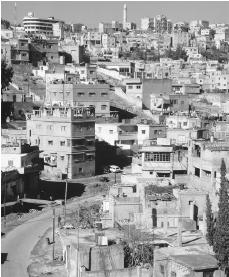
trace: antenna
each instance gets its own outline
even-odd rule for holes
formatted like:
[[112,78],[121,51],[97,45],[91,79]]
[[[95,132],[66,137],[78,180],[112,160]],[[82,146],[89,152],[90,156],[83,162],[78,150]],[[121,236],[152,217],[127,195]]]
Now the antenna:
[[15,1],[14,6],[14,26],[13,37],[15,37],[16,29],[17,15],[17,6]]

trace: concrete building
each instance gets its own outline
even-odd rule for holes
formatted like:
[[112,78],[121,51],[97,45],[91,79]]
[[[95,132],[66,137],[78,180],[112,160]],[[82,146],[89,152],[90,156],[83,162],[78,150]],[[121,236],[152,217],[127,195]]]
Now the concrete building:
[[138,134],[137,129],[137,125],[135,124],[113,123],[110,123],[109,122],[105,123],[96,123],[95,128],[95,132],[96,138],[100,141],[104,141],[113,146],[117,146],[117,154],[119,151],[127,154],[128,155],[132,155],[133,151],[135,151],[137,146],[137,136]]
[[141,21],[141,29],[144,30],[153,29],[153,18],[145,17],[147,18],[142,18]]
[[27,134],[28,142],[32,145],[38,145],[41,150],[45,165],[43,174],[51,179],[61,179],[67,177],[70,179],[76,179],[85,176],[93,176],[95,172],[95,145],[94,147],[95,132],[94,127],[95,121],[93,108],[79,107],[69,108],[71,107],[44,107],[38,110],[34,110],[33,114],[28,114],[27,119]]
[[46,102],[52,105],[56,104],[67,105],[74,107],[75,106],[95,107],[95,116],[98,117],[110,117],[110,90],[109,85],[105,84],[84,84],[77,81],[75,74],[57,73],[46,74]]
[[126,95],[131,97],[141,99],[142,101],[143,94],[142,96],[143,92],[143,85],[140,79],[128,79],[124,81],[126,88]]
[[11,63],[14,64],[28,64],[30,60],[29,51],[29,43],[28,39],[13,39],[15,40],[11,40],[10,45],[11,43]]
[[144,141],[146,140],[150,140],[155,139],[159,137],[164,138],[166,137],[166,127],[167,126],[158,124],[150,123],[152,124],[145,122],[147,123],[141,122],[143,123],[138,124],[138,137],[137,139],[138,145],[143,145]]
[[193,249],[190,247],[173,247],[157,249],[154,252],[154,276],[161,277],[173,277],[178,276],[183,277],[187,276],[200,277],[209,276],[213,276],[214,273],[218,268],[217,260],[211,255],[206,251],[205,252],[196,246],[196,250],[193,245]]
[[54,17],[50,17],[47,19],[43,19],[36,17],[35,17],[33,12],[29,12],[27,16],[23,18],[23,23],[24,29],[26,33],[35,34],[43,34],[47,36],[52,36],[53,34],[53,24],[59,22],[59,21],[54,19]]
[[63,51],[71,55],[72,61],[75,64],[80,64],[84,62],[85,48],[86,47],[73,43],[75,44],[62,44],[61,49]]
[[64,23],[62,22],[56,22],[58,23],[53,23],[53,36],[56,37],[61,40],[64,39]]
[[189,146],[188,155],[188,161],[189,159],[188,168],[188,173],[191,177],[188,183],[196,188],[209,193],[212,199],[213,209],[217,211],[217,198],[216,196],[220,186],[220,167],[223,158],[227,166],[229,163],[229,145],[227,141],[219,141],[211,139],[211,140],[196,139],[191,141]]
[[172,47],[176,49],[179,46],[183,47],[187,47],[189,46],[190,34],[187,32],[182,31],[178,30],[179,31],[174,31],[172,34]]
[[2,188],[2,195],[4,195],[3,191],[6,187],[6,201],[15,201],[18,196],[23,197],[25,192],[29,196],[34,198],[38,195],[39,175],[43,167],[43,163],[39,157],[39,153],[41,152],[37,146],[31,146],[27,144],[22,144],[21,140],[10,140],[2,143],[1,148],[1,160],[2,180],[2,184],[6,184]]
[[58,64],[59,62],[58,44],[58,40],[52,40],[54,39],[46,40],[34,38],[33,38],[30,43],[29,47],[30,61],[31,62],[33,66],[37,66],[40,61],[51,64],[55,63]]
[[201,127],[201,119],[198,117],[194,117],[183,115],[168,115],[166,118],[166,125],[171,129],[192,129],[194,128]]

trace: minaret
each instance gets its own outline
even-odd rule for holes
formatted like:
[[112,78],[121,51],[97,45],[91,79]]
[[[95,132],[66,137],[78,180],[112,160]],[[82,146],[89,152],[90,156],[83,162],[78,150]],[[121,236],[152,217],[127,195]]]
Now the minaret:
[[127,28],[126,27],[127,17],[127,6],[128,5],[124,4],[123,13],[123,29]]

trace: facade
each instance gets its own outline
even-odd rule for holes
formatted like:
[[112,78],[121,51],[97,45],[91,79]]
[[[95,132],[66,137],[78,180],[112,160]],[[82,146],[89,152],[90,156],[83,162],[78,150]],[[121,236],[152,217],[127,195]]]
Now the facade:
[[95,134],[98,139],[98,140],[107,142],[110,145],[119,147],[124,150],[131,150],[133,147],[137,142],[137,125],[133,124],[113,123],[96,123],[95,130]]
[[57,22],[52,24],[53,30],[53,36],[56,37],[61,40],[64,39],[64,26],[63,22]]
[[57,63],[58,65],[59,61],[58,44],[58,40],[54,40],[52,39],[48,40],[33,38],[35,39],[32,39],[29,46],[30,61],[34,67],[38,65],[38,62],[42,61],[44,63],[50,63],[48,64]]
[[95,123],[94,114],[94,109],[91,108],[77,107],[72,108],[68,107],[45,108],[38,110],[34,110],[33,114],[28,114],[27,121],[27,136],[28,142],[32,145],[39,145],[39,148],[43,151],[42,156],[45,164],[44,168],[43,175],[51,179],[61,179],[66,177],[70,179],[76,179],[85,176],[93,176],[95,172],[95,145],[94,147],[95,131],[94,127]]
[[33,12],[29,12],[27,16],[23,18],[23,24],[25,32],[31,34],[43,34],[47,36],[52,36],[53,34],[53,24],[58,22],[58,20],[56,20],[52,17],[50,17],[47,19],[43,19],[35,17]]
[[29,63],[29,43],[28,39],[15,39],[17,40],[13,40],[11,44],[11,63],[14,64],[24,64]]
[[57,104],[59,105],[80,106],[78,105],[88,107],[90,106],[95,108],[95,116],[98,117],[102,116],[105,117],[109,117],[110,113],[110,90],[109,85],[105,84],[85,84],[77,82],[75,74],[57,73],[55,74],[51,73],[46,75],[46,103],[53,105]]
[[142,99],[143,87],[143,85],[140,79],[129,79],[125,81],[126,89],[126,95],[134,98]]
[[138,137],[137,142],[138,140],[138,145],[143,145],[144,141],[147,140],[155,139],[159,137],[164,138],[166,137],[166,127],[165,125],[145,123],[145,125],[143,121],[143,123],[138,124]]
[[[1,161],[2,179],[2,183],[7,182],[5,183],[6,191],[6,200],[16,200],[18,196],[24,196],[24,193],[31,197],[36,197],[38,193],[39,179],[39,175],[43,167],[43,163],[39,156],[40,152],[38,146],[31,146],[27,144],[22,144],[21,140],[10,140],[7,142],[5,141],[1,146]],[[4,187],[2,185],[2,190]],[[13,173],[11,177],[11,173]]]

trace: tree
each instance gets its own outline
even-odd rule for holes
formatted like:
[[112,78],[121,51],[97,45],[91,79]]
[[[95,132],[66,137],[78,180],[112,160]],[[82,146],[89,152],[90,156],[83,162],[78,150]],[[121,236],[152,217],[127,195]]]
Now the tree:
[[214,219],[212,211],[212,208],[210,200],[209,195],[207,195],[206,200],[206,211],[207,227],[207,235],[206,235],[208,243],[212,246],[213,245],[214,231]]
[[4,19],[1,19],[1,23],[2,29],[10,29],[10,22]]
[[10,83],[13,76],[13,69],[10,65],[9,67],[6,62],[4,61],[6,60],[2,60],[1,63],[1,88],[2,90],[6,88],[9,84]]
[[216,255],[217,261],[218,259],[220,269],[224,270],[228,270],[229,260],[229,209],[228,182],[226,178],[226,167],[224,159],[222,159],[221,168],[221,178],[219,196],[219,201],[218,205],[219,207],[214,236],[213,249]]

